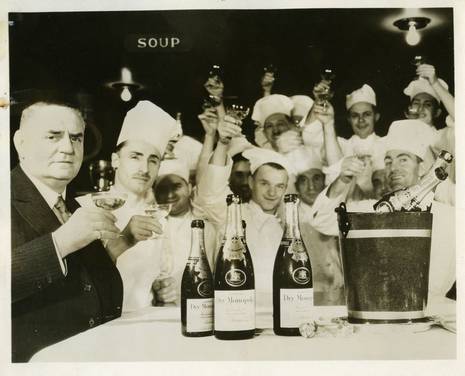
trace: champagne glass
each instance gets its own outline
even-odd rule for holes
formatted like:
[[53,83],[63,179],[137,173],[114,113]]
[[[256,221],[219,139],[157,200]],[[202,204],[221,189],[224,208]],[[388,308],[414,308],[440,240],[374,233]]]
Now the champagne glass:
[[98,160],[93,162],[89,165],[89,169],[90,179],[94,190],[98,192],[107,191],[113,183],[115,171],[112,167],[110,162],[105,160]]
[[261,83],[262,87],[270,90],[274,83],[277,77],[277,68],[272,64],[267,64],[263,69],[264,72],[262,78]]
[[92,202],[93,200],[94,205],[105,210],[113,211],[122,207],[125,203],[127,199],[127,195],[123,193],[116,192],[112,190],[105,191],[95,192],[91,194]]
[[365,169],[368,167],[373,153],[372,148],[367,145],[355,145],[354,150],[354,154],[363,164]]
[[[417,68],[421,65],[426,63],[425,57],[420,55],[416,55],[418,56],[415,56],[411,63]],[[415,77],[416,80],[420,78],[420,76],[416,74]]]
[[221,105],[222,101],[220,97],[218,96],[213,95],[209,95],[205,97],[203,101],[202,108],[204,110],[211,108],[215,108]]
[[242,121],[249,115],[250,109],[248,106],[240,104],[232,103],[234,104],[229,105],[226,110],[226,115],[228,115],[238,120]]
[[334,92],[331,87],[331,85],[335,78],[335,75],[332,69],[326,68],[321,75],[321,81],[317,84],[315,86],[313,90],[314,98],[315,96],[315,101],[318,105],[322,105],[325,111],[329,101],[333,98]]
[[[158,221],[159,221],[163,228],[166,222],[166,218],[167,218],[172,208],[172,204],[163,204],[151,203],[144,211],[146,215],[156,219]],[[151,238],[152,239],[156,239],[160,237],[159,235],[155,234],[153,234]]]
[[[127,199],[127,194],[118,192],[115,190],[109,190],[103,191],[95,192],[91,194],[91,198],[95,206],[111,212],[122,207],[125,203]],[[105,249],[108,243],[108,240],[102,240]],[[118,236],[122,236],[121,234]]]
[[[170,247],[170,243],[166,236],[165,231],[160,235],[154,233],[150,239],[161,239],[160,262],[160,272],[155,281],[160,281],[169,277],[172,275],[174,267],[174,258],[173,253]],[[166,224],[167,218],[172,208],[172,204],[161,204],[151,203],[145,210],[145,214],[154,218],[158,220],[162,226],[163,230]],[[156,305],[166,305],[157,303]]]

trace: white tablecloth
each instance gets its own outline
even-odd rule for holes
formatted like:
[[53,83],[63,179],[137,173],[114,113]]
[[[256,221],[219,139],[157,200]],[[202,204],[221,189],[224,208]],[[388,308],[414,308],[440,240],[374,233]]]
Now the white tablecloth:
[[[151,307],[135,313],[127,314],[118,319],[82,333],[40,351],[30,361],[43,362],[161,361],[202,360],[316,360],[383,359],[452,359],[456,357],[456,335],[439,327],[414,333],[411,329],[406,330],[404,325],[369,325],[357,326],[358,331],[349,337],[328,337],[320,338],[286,337],[276,336],[271,329],[265,329],[257,336],[250,340],[234,341],[219,341],[212,336],[200,338],[188,338],[181,336],[180,307]],[[455,321],[455,301],[442,298],[430,301],[427,313],[446,317]],[[257,315],[257,327],[272,328],[271,313],[260,311]],[[340,315],[340,307],[333,312]]]

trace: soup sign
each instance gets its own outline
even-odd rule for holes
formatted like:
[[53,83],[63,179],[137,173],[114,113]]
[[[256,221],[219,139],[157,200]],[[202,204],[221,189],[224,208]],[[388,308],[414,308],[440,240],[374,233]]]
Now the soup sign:
[[126,39],[125,43],[126,49],[132,52],[138,51],[145,52],[181,52],[189,50],[191,46],[188,40],[184,36],[172,34],[166,35],[160,35],[129,35]]

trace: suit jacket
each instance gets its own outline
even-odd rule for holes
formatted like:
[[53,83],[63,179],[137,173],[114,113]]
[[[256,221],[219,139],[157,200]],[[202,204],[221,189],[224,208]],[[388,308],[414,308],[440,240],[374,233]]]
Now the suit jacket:
[[[40,193],[18,165],[11,173],[11,185],[12,285],[12,362],[28,361],[34,353],[47,346],[120,316],[121,312],[123,291],[121,278],[114,264],[99,241],[95,241],[66,257],[67,275],[63,275],[51,235],[61,224]],[[66,203],[69,211],[73,212],[80,206],[68,193]]]

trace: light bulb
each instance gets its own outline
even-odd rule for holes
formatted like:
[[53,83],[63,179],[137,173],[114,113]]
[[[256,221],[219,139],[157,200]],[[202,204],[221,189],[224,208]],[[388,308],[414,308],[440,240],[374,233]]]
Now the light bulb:
[[417,45],[420,41],[421,38],[419,33],[417,30],[414,22],[410,22],[409,25],[409,29],[406,35],[406,41],[409,45],[413,46]]
[[130,101],[132,97],[131,93],[128,87],[126,86],[125,85],[121,93],[121,99],[126,102]]

